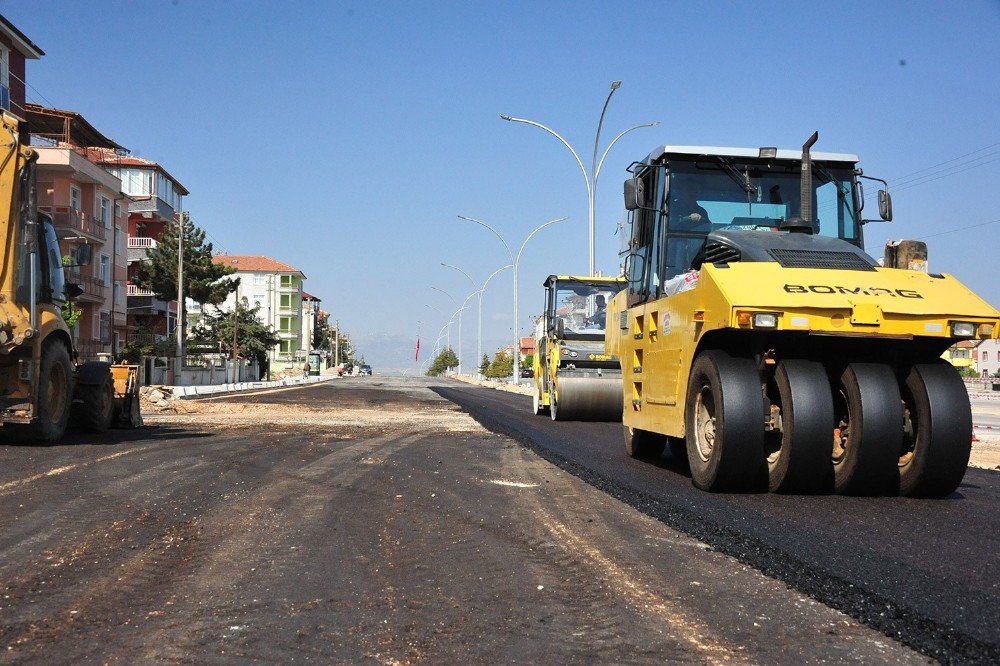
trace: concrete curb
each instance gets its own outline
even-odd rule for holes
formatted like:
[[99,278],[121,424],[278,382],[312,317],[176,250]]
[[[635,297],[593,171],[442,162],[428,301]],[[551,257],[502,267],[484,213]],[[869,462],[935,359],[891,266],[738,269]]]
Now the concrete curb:
[[162,390],[169,390],[175,399],[190,399],[228,393],[237,393],[265,389],[308,385],[328,381],[339,377],[332,375],[313,377],[305,378],[287,378],[271,381],[246,382],[217,385],[187,386],[164,386]]

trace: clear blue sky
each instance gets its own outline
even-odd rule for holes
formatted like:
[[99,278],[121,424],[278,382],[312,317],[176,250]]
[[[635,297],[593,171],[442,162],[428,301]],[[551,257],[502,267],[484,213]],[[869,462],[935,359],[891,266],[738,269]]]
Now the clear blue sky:
[[[516,247],[530,230],[550,218],[572,216],[538,234],[525,249],[520,272],[522,332],[540,310],[542,281],[549,273],[583,273],[587,267],[587,207],[583,177],[567,149],[539,129],[500,121],[499,113],[531,118],[564,134],[589,165],[597,119],[611,80],[624,81],[607,111],[603,142],[633,124],[659,119],[660,127],[635,131],[616,145],[604,166],[597,194],[597,268],[614,273],[618,267],[616,224],[625,218],[620,195],[625,166],[662,144],[799,147],[811,131],[820,130],[819,150],[858,153],[866,173],[894,182],[895,222],[866,226],[866,248],[877,257],[886,238],[926,238],[932,271],[952,272],[994,305],[1000,305],[998,265],[1000,146],[1000,3],[995,1],[851,3],[372,2],[0,1],[0,11],[47,53],[28,65],[29,101],[74,110],[137,155],[160,162],[192,191],[185,204],[219,249],[233,254],[265,254],[300,268],[308,277],[306,288],[350,331],[373,366],[403,366],[411,356],[419,321],[425,351],[447,319],[429,307],[455,309],[432,285],[463,299],[473,288],[467,279],[439,262],[456,263],[480,283],[507,258],[498,242],[484,228],[456,219],[458,213],[488,221]],[[508,271],[492,281],[483,305],[484,348],[491,351],[511,338],[511,278]],[[463,339],[466,363],[473,361],[475,316],[469,309]]]

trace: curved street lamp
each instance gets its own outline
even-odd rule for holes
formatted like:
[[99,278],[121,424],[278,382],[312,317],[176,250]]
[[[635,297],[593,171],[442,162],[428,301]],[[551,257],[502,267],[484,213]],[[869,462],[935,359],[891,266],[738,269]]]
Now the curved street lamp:
[[594,275],[596,271],[595,260],[595,197],[597,180],[605,158],[613,145],[621,138],[633,130],[645,127],[650,127],[658,125],[659,121],[636,125],[619,134],[609,145],[598,163],[597,156],[601,131],[606,110],[613,94],[621,85],[621,81],[613,81],[602,110],[596,132],[591,170],[589,175],[576,151],[562,136],[550,128],[536,121],[499,114],[502,120],[526,124],[537,127],[547,132],[559,140],[571,153],[579,166],[584,177],[588,195],[589,267],[589,275]]
[[513,347],[514,361],[514,366],[512,370],[512,383],[519,384],[520,344],[520,338],[518,328],[518,266],[520,257],[528,241],[537,233],[544,228],[552,224],[569,219],[567,216],[551,220],[537,227],[529,233],[521,245],[516,255],[510,251],[510,247],[504,239],[493,227],[482,221],[462,215],[457,215],[460,219],[471,221],[487,228],[499,238],[509,254],[513,268],[513,331],[514,343]]

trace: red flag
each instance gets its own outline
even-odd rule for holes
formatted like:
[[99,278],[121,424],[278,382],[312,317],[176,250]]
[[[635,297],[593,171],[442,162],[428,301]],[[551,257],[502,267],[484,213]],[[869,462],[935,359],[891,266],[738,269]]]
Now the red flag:
[[420,343],[420,339],[418,335],[416,344],[415,359],[415,361],[419,362]]

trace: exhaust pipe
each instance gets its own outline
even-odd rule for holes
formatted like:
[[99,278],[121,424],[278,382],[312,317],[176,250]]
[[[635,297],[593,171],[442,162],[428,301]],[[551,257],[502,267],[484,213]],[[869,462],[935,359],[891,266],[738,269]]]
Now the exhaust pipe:
[[812,173],[810,149],[818,141],[818,131],[815,131],[805,143],[802,148],[802,155],[800,185],[801,217],[805,223],[811,226],[815,223],[812,198]]

